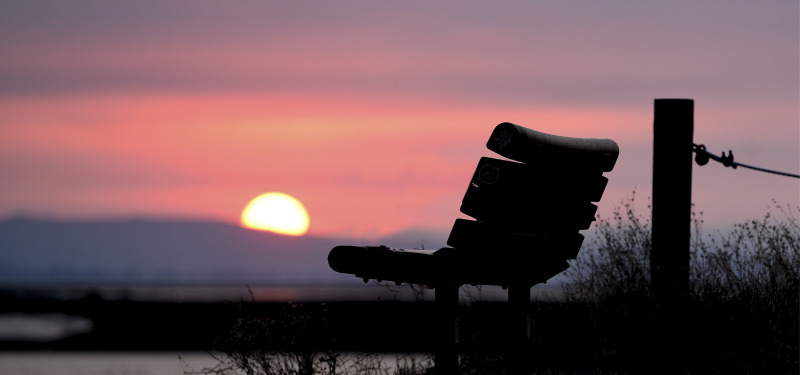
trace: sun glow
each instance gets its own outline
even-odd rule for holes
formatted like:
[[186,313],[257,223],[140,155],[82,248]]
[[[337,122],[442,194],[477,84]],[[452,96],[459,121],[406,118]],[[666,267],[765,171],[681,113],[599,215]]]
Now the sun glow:
[[301,236],[307,232],[309,225],[309,216],[306,210],[300,201],[286,194],[277,192],[268,192],[260,195],[249,202],[242,212],[240,223],[243,228],[268,231],[284,235]]

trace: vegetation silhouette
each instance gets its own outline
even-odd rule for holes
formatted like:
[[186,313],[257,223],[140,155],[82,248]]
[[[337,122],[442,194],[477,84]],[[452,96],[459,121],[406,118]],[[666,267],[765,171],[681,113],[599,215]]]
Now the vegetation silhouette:
[[[254,375],[308,375],[319,374],[342,375],[354,374],[365,375],[412,375],[423,374],[432,368],[432,360],[429,356],[400,353],[393,355],[377,352],[366,352],[342,353],[336,350],[336,339],[329,329],[327,304],[306,304],[288,303],[277,314],[264,314],[248,310],[256,301],[251,297],[251,303],[241,302],[243,314],[233,325],[227,333],[216,340],[213,352],[209,353],[217,362],[215,366],[198,370],[187,370],[184,374],[227,375],[239,374]],[[395,366],[388,365],[393,357]]]
[[[702,213],[692,213],[692,233],[688,295],[673,316],[659,317],[657,303],[653,296],[650,281],[651,226],[649,213],[644,216],[635,213],[635,192],[614,210],[611,218],[598,220],[595,231],[597,236],[585,246],[580,255],[566,272],[565,295],[568,302],[586,306],[591,324],[580,334],[586,346],[581,355],[595,363],[635,373],[653,373],[659,367],[672,373],[697,372],[706,374],[723,373],[797,373],[800,368],[798,362],[798,346],[800,298],[800,225],[795,215],[800,209],[774,203],[763,217],[737,224],[728,232],[703,233]],[[657,342],[666,329],[673,330],[667,335],[680,340],[665,346]]]

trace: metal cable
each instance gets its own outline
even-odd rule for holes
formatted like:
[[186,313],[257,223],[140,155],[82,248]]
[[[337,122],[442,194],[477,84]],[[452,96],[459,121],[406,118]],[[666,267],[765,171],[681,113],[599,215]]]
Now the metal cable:
[[701,144],[699,145],[693,143],[693,151],[696,153],[695,160],[699,166],[707,164],[710,159],[712,159],[724,165],[724,166],[734,168],[741,167],[774,174],[797,178],[800,178],[800,175],[796,174],[772,170],[764,168],[749,165],[737,162],[734,161],[733,153],[729,149],[727,156],[724,151],[720,157],[707,151],[705,146]]

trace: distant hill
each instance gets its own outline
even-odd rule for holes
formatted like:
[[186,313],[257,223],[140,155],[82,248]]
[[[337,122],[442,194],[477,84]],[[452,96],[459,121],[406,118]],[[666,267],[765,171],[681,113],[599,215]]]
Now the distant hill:
[[411,231],[376,240],[364,240],[307,236],[297,237],[282,236],[267,232],[247,230],[234,225],[212,222],[141,220],[113,221],[63,221],[18,219],[0,220],[0,283],[88,283],[159,284],[213,284],[230,283],[271,284],[327,284],[358,281],[353,276],[335,273],[327,266],[327,254],[332,247],[343,244],[362,245],[385,245],[403,248],[418,248],[422,246],[431,249],[443,247],[448,233],[438,234],[421,231]]

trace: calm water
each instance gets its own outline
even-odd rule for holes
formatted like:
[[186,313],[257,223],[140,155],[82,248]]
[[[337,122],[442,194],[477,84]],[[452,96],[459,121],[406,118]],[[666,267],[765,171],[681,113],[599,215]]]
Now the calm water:
[[[5,375],[181,375],[195,373],[205,368],[211,368],[218,362],[207,353],[109,353],[75,352],[0,352],[0,374]],[[382,361],[382,365],[391,375],[398,362],[398,357],[393,354],[381,354],[377,359]],[[428,357],[422,354],[411,354],[418,363],[424,362]],[[356,358],[351,354],[345,354],[343,358]],[[404,355],[401,360],[411,358]]]
[[188,371],[200,369],[213,365],[215,361],[206,353],[98,353],[66,352],[0,352],[0,374],[7,375],[181,375]]

